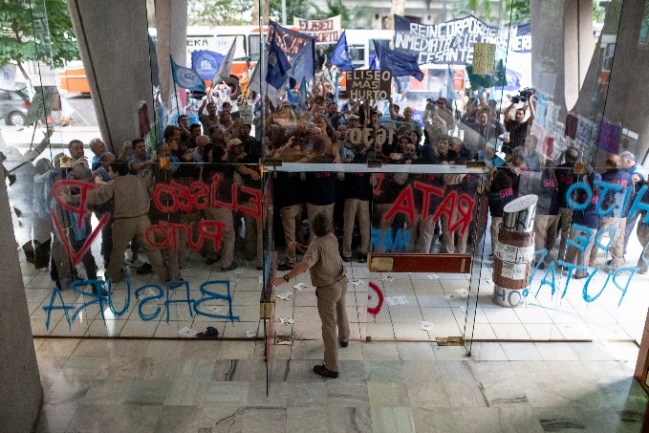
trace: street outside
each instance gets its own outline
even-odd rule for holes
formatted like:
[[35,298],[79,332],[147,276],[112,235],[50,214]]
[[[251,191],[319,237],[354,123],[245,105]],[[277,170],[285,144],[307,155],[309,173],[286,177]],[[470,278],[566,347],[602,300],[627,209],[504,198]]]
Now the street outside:
[[[79,139],[86,144],[93,138],[100,137],[99,127],[92,100],[89,95],[73,94],[61,94],[75,110],[71,115],[73,122],[71,126],[61,127],[56,121],[54,127],[54,133],[50,139],[52,147],[57,148],[65,147],[72,139]],[[18,150],[22,156],[30,149],[30,145],[33,141],[34,146],[43,140],[46,129],[45,125],[34,128],[34,125],[28,126],[6,126],[4,119],[0,119],[0,133],[5,144],[0,146],[7,157],[5,165],[9,170],[18,162],[23,162],[15,160],[18,155],[14,152],[7,152],[7,148]],[[48,157],[51,155],[42,155]]]

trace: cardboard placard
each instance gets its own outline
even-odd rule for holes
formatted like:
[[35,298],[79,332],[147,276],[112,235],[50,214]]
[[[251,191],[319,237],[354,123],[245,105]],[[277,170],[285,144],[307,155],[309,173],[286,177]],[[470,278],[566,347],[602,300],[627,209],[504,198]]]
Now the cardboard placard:
[[346,72],[347,94],[350,99],[388,100],[391,94],[392,72],[388,70],[352,70]]
[[241,119],[244,124],[252,124],[253,116],[253,107],[248,105],[244,105],[239,107],[239,114]]

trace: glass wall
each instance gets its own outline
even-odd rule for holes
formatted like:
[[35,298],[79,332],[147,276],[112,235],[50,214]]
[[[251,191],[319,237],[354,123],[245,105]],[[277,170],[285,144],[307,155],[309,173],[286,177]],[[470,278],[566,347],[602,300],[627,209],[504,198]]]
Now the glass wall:
[[[320,280],[295,273],[315,235],[312,225],[317,214],[326,215],[347,278],[346,309],[352,340],[406,340],[470,346],[472,340],[552,340],[637,339],[646,315],[646,177],[640,127],[620,121],[615,75],[621,74],[616,47],[623,11],[615,1],[588,20],[576,18],[574,34],[547,24],[570,20],[570,7],[550,12],[535,7],[508,9],[503,1],[472,12],[457,4],[428,15],[407,2],[403,13],[382,20],[383,10],[347,23],[336,17],[303,16],[284,26],[274,12],[252,25],[187,26],[185,57],[174,51],[174,33],[148,1],[141,36],[149,54],[145,73],[151,76],[150,99],[131,109],[134,131],[124,145],[99,135],[99,130],[71,125],[56,101],[73,104],[72,119],[84,114],[81,98],[49,86],[44,69],[52,55],[44,1],[30,3],[35,45],[42,52],[32,71],[43,82],[33,86],[31,113],[25,127],[39,140],[48,126],[54,126],[51,139],[31,146],[18,126],[2,131],[6,168],[18,178],[9,191],[34,335],[169,338],[266,338],[268,348],[294,340],[322,338],[315,290]],[[108,98],[91,95],[99,117],[113,116]],[[175,74],[158,61],[168,51],[177,62]],[[295,278],[273,287],[272,280],[289,273]],[[84,58],[84,68],[100,68],[100,61]],[[41,99],[44,113],[33,114]]]

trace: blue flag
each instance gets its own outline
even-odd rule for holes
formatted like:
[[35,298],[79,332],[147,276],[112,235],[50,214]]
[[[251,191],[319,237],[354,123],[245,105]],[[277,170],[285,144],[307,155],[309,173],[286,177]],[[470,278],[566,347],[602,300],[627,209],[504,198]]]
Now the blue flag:
[[314,59],[315,55],[315,45],[313,41],[311,41],[304,44],[295,55],[290,60],[291,68],[288,75],[295,80],[296,83],[301,81],[304,77],[308,81],[312,79],[315,75],[315,63]]
[[425,76],[419,67],[417,62],[418,58],[417,55],[411,55],[401,52],[393,50],[375,40],[373,40],[378,59],[379,59],[381,70],[391,70],[393,77],[411,76],[415,77],[418,81],[422,81]]
[[268,44],[275,42],[291,64],[291,68],[288,75],[294,79],[296,83],[305,78],[309,81],[315,76],[315,37],[310,35],[286,28],[271,20],[268,29],[269,35],[267,40]]
[[379,69],[377,63],[377,56],[375,55],[370,55],[369,58],[370,59],[369,70],[377,70]]
[[172,70],[173,80],[179,87],[191,90],[202,91],[206,88],[203,80],[200,76],[195,70],[177,65],[173,60],[174,59],[170,56]]
[[343,32],[338,41],[332,52],[331,56],[330,63],[338,67],[340,71],[354,70],[353,64],[346,38],[345,32]]
[[291,65],[286,56],[275,42],[274,38],[269,45],[268,52],[267,65],[266,82],[277,89],[281,88],[288,77],[288,72],[291,68]]
[[219,69],[219,65],[223,62],[224,55],[208,50],[198,50],[191,53],[191,63],[192,67],[200,76],[204,80],[211,80]]
[[287,86],[286,89],[288,102],[293,106],[295,106],[299,105],[299,100],[297,96],[293,91],[293,89],[289,86]]
[[306,107],[307,102],[308,98],[307,85],[306,80],[307,79],[303,78],[299,88],[299,94],[298,96],[300,105],[304,107]]

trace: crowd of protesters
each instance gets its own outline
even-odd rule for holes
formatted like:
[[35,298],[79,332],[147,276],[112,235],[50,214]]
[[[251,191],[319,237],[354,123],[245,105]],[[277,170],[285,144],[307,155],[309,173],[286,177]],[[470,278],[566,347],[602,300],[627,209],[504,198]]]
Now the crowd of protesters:
[[[211,203],[232,203],[244,188],[262,189],[261,160],[289,163],[340,163],[329,171],[304,167],[271,172],[275,230],[275,248],[281,251],[280,270],[291,270],[298,264],[295,246],[313,239],[306,223],[322,212],[331,224],[330,230],[339,237],[342,261],[367,262],[369,251],[392,251],[426,253],[475,253],[489,227],[492,243],[483,254],[492,254],[505,205],[520,195],[535,194],[539,197],[535,222],[536,246],[539,269],[556,259],[587,267],[595,265],[598,250],[591,239],[585,251],[578,250],[567,241],[583,234],[583,228],[598,229],[618,227],[608,249],[606,265],[616,269],[625,263],[626,248],[636,223],[638,238],[644,247],[649,241],[649,229],[640,211],[629,216],[631,199],[624,200],[627,188],[639,195],[648,177],[630,152],[609,156],[602,174],[582,162],[580,150],[569,146],[555,162],[542,154],[539,139],[530,133],[535,114],[533,97],[499,108],[486,94],[460,100],[437,98],[426,101],[421,122],[414,118],[415,108],[398,94],[400,105],[393,101],[347,100],[339,103],[336,88],[324,74],[306,97],[297,92],[275,100],[256,98],[249,92],[233,101],[222,89],[209,90],[201,100],[189,99],[185,113],[164,130],[164,140],[151,149],[142,138],[124,143],[118,155],[97,138],[89,143],[92,160],[84,158],[84,144],[76,139],[69,143],[68,154],[40,160],[34,180],[34,199],[46,231],[51,232],[51,274],[58,287],[67,287],[75,279],[96,279],[98,266],[91,250],[83,248],[92,233],[90,214],[102,221],[101,254],[107,277],[116,283],[124,277],[124,265],[132,265],[138,274],[155,273],[161,280],[175,284],[181,280],[192,250],[222,271],[231,271],[244,264],[263,269],[265,218],[234,206],[211,205],[201,210],[168,211],[152,204],[152,190],[159,184],[191,186],[197,181],[209,186],[218,178]],[[180,233],[171,247],[155,248],[146,237],[147,228],[161,221],[195,228]],[[53,186],[61,178],[93,183],[97,187],[88,192],[84,204],[91,210],[79,221],[79,214],[69,209],[80,201],[79,188],[57,189]],[[192,239],[201,220],[221,222],[221,242],[213,244]],[[594,194],[570,198],[566,193],[575,182],[586,182]],[[355,172],[344,164],[380,164],[386,169],[377,173]],[[239,114],[239,106],[255,102],[253,122],[245,122]],[[488,167],[482,174],[465,169],[467,162],[481,161]],[[445,212],[438,211],[450,194],[469,200],[455,200]],[[84,253],[75,267],[69,258],[70,250]],[[621,185],[621,189],[601,188],[601,181]],[[455,224],[469,212],[470,225]],[[589,274],[581,268],[572,277],[585,278]],[[642,256],[638,263],[641,273],[648,269]],[[601,206],[616,208],[611,214],[601,212]],[[413,169],[398,168],[393,165],[412,165]],[[410,187],[412,196],[401,194]]]

